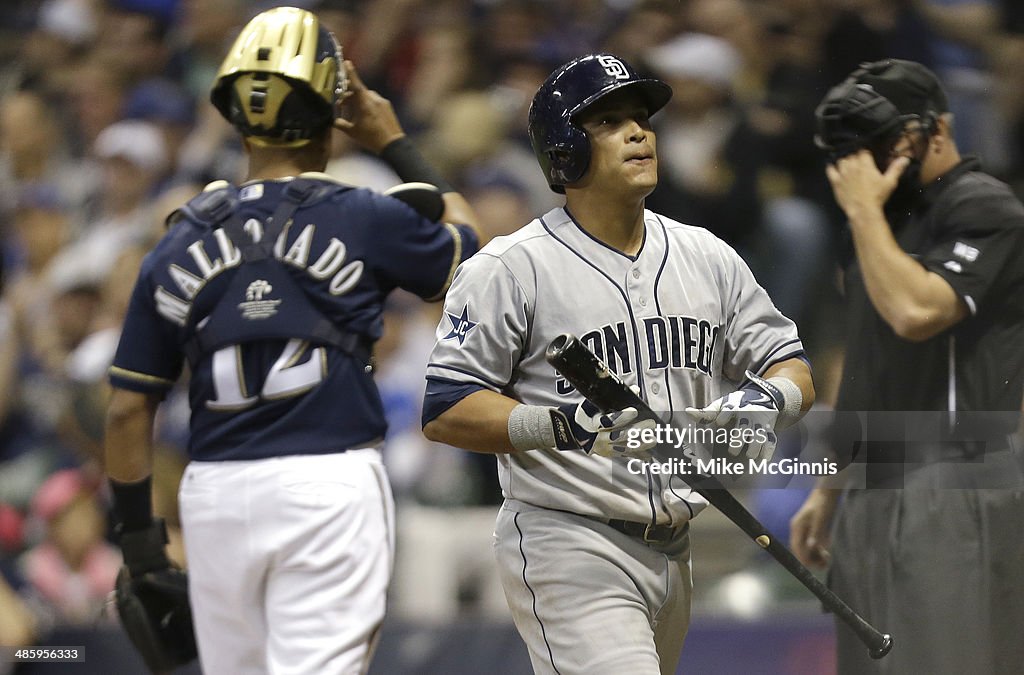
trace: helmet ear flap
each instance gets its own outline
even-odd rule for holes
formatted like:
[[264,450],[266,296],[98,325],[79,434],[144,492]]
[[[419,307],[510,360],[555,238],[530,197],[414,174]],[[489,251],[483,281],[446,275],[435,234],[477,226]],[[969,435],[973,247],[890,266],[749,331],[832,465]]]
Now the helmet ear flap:
[[574,125],[570,125],[567,131],[568,138],[563,142],[551,146],[546,152],[550,164],[549,176],[559,182],[559,186],[576,182],[584,176],[589,166],[591,152],[589,140],[585,132]]
[[545,153],[548,161],[552,168],[552,171],[556,171],[564,174],[566,165],[570,162],[570,157],[568,151],[563,148],[550,148]]

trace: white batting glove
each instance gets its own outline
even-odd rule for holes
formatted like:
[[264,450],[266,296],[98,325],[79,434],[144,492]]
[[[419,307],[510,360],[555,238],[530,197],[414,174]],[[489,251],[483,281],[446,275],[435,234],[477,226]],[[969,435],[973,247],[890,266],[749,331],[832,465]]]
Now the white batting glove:
[[[778,440],[774,430],[784,405],[783,395],[777,387],[748,370],[745,374],[750,383],[736,391],[719,398],[703,408],[686,407],[686,413],[698,421],[704,423],[711,423],[718,427],[730,429],[730,441],[727,446],[730,454],[735,457],[745,450],[747,458],[771,460]],[[735,434],[742,434],[738,439]]]
[[654,429],[656,422],[648,419],[637,422],[638,410],[632,407],[603,414],[591,401],[585,400],[577,405],[567,405],[551,409],[551,417],[558,449],[563,450],[578,448],[588,453],[608,457],[645,457],[657,445],[654,441],[654,434],[650,434],[647,443],[642,440],[643,429]]

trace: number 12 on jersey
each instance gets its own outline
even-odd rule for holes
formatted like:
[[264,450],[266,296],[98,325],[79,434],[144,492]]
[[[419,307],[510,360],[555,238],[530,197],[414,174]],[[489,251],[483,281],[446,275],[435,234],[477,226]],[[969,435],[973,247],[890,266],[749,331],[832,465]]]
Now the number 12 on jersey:
[[[326,374],[327,358],[323,347],[314,348],[311,352],[307,352],[309,345],[308,340],[292,339],[285,344],[281,354],[269,370],[257,395],[250,395],[245,384],[241,345],[234,345],[220,349],[213,354],[212,370],[215,399],[206,401],[207,409],[222,411],[236,411],[246,409],[261,401],[285,398],[302,394],[319,384]],[[308,353],[310,357],[302,362],[302,357]]]

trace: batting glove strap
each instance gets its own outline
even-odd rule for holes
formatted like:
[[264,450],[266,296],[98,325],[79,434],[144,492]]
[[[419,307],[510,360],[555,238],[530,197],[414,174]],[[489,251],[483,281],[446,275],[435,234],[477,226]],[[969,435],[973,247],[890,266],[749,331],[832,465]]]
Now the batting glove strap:
[[575,421],[577,406],[564,406],[549,409],[549,415],[555,443],[555,447],[559,450],[567,450],[582,449],[588,451],[593,444],[597,434],[586,431]]
[[168,569],[171,565],[165,549],[168,539],[164,519],[157,518],[145,529],[128,531],[120,533],[119,541],[122,551],[125,564],[133,578],[140,577],[149,572]]
[[[783,392],[773,383],[760,377],[747,369],[745,376],[750,382],[739,390],[743,393],[740,406],[748,405],[766,407],[772,407],[780,412],[785,406],[785,400]],[[765,400],[766,395],[770,400]]]
[[633,407],[604,414],[588,400],[578,404],[569,404],[554,408],[519,404],[511,411],[508,422],[508,431],[511,444],[518,450],[555,449],[562,451],[582,450],[590,454],[596,454],[607,457],[632,456],[645,456],[655,445],[653,441],[641,442],[635,438],[631,440],[628,431],[629,427],[646,428],[655,426],[654,420],[637,421],[638,413]]
[[554,442],[554,447],[559,450],[566,450],[581,449],[582,445],[577,440],[572,430],[572,424],[564,411],[552,407],[548,411]]
[[599,436],[618,428],[615,419],[620,415],[615,413],[603,414],[590,400],[585,400],[579,404],[567,404],[550,410],[552,427],[554,431],[556,446],[559,450],[581,449],[588,453],[592,451]]

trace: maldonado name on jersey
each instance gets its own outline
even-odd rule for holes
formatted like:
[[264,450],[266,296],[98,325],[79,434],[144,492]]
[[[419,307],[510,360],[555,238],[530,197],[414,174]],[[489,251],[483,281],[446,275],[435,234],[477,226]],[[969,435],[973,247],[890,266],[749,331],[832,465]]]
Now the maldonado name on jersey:
[[[173,293],[162,285],[157,286],[153,294],[157,311],[165,318],[184,327],[192,308],[192,301],[205,285],[225,271],[238,266],[241,261],[241,252],[232,242],[222,227],[213,231],[213,243],[206,237],[195,241],[186,249],[195,266],[190,270],[176,264],[167,265],[167,272],[177,287]],[[275,242],[274,257],[304,271],[317,281],[330,280],[327,287],[330,294],[336,297],[345,294],[358,283],[363,273],[364,263],[360,260],[346,261],[348,253],[345,243],[334,237],[329,239],[323,251],[310,263],[312,246],[316,230],[316,224],[307,224],[286,252],[284,248],[290,227],[285,228]],[[257,219],[249,219],[243,226],[257,244],[262,237],[263,226]],[[217,248],[212,256],[208,248],[212,243]]]
[[[640,322],[642,346],[646,346],[647,363],[642,365],[649,370],[684,368],[711,375],[714,350],[719,338],[721,326],[713,324],[707,320],[683,315],[645,317]],[[636,366],[632,355],[637,353],[630,343],[632,333],[624,320],[613,324],[607,324],[584,334],[579,338],[596,356],[606,363],[611,371],[620,375],[634,372]],[[556,385],[559,394],[569,394],[574,389],[565,379],[559,378]]]

